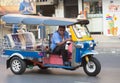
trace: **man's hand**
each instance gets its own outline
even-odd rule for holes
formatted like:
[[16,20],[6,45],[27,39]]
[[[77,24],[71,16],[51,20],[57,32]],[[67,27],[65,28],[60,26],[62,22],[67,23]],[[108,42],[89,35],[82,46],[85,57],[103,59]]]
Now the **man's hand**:
[[60,46],[64,44],[68,41],[72,41],[72,39],[70,38],[68,39],[66,39],[66,40],[56,44],[58,45],[59,46]]
[[64,40],[67,42],[68,41],[72,41],[72,39],[71,38]]

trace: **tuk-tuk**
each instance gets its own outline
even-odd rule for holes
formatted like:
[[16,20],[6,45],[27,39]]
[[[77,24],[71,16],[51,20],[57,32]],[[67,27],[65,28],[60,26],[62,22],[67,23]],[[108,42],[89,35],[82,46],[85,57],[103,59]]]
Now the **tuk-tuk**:
[[37,66],[41,69],[56,68],[60,68],[68,70],[75,70],[80,67],[84,67],[83,68],[86,74],[90,76],[94,76],[98,75],[101,69],[101,67],[100,62],[93,56],[96,54],[98,54],[99,53],[95,51],[95,48],[96,44],[89,31],[87,27],[87,24],[89,24],[89,21],[87,20],[82,20],[63,18],[53,17],[35,16],[25,15],[13,14],[10,14],[2,16],[2,20],[9,24],[21,24],[30,25],[49,26],[61,26],[59,25],[66,26],[68,30],[69,28],[69,32],[71,36],[72,42],[66,43],[66,48],[68,51],[68,55],[65,56],[69,56],[69,60],[71,63],[71,65],[67,66],[63,65],[63,61],[61,55],[53,54],[50,50],[49,48],[51,43],[51,39],[52,33],[47,34],[46,38],[38,42],[40,43],[37,43],[34,35],[32,32],[27,32],[6,34],[4,37],[4,39],[6,42],[4,46],[8,46],[3,49],[3,55],[9,58],[7,59],[6,63],[8,69],[9,67],[13,73],[16,74],[22,74],[25,72],[26,68]]

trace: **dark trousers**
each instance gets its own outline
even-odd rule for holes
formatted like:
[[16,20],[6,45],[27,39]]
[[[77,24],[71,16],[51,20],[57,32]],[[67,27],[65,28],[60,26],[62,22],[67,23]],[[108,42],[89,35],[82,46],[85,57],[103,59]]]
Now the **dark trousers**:
[[65,50],[65,43],[64,45],[58,46],[56,46],[56,47],[53,51],[54,54],[62,55],[63,62],[69,61],[68,60],[68,52],[69,51]]

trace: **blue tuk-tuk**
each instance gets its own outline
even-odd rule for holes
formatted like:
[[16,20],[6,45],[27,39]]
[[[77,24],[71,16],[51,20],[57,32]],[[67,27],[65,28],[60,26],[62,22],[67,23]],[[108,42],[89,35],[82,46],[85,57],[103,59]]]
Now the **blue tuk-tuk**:
[[9,58],[7,59],[6,63],[8,69],[9,67],[13,73],[16,74],[22,74],[25,72],[26,68],[31,68],[29,67],[37,66],[41,69],[54,68],[62,68],[68,70],[74,70],[82,66],[86,74],[90,76],[94,76],[98,75],[101,69],[101,67],[100,62],[93,56],[96,54],[98,54],[98,52],[96,52],[94,48],[95,48],[96,44],[94,40],[90,34],[86,25],[90,23],[89,22],[88,20],[82,20],[63,18],[52,17],[36,16],[25,15],[14,14],[10,14],[2,16],[2,20],[5,21],[6,24],[19,24],[30,25],[49,26],[61,26],[59,25],[66,26],[69,30],[69,32],[71,36],[72,42],[69,44],[66,43],[67,48],[68,52],[68,55],[65,56],[69,56],[69,60],[71,63],[71,65],[67,66],[63,65],[62,55],[57,55],[52,53],[49,48],[51,41],[50,42],[52,34],[53,33],[46,34],[46,38],[41,38],[41,42],[40,40],[37,44],[34,34],[31,32],[26,31],[24,32],[7,34],[3,37],[6,42],[4,46],[8,46],[3,50],[3,55]]

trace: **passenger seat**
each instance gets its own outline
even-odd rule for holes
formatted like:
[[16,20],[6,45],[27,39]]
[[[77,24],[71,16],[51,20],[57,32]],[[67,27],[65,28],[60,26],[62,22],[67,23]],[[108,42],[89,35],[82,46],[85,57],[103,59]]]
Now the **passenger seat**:
[[36,48],[36,43],[35,38],[32,32],[25,32],[23,33],[17,33],[7,34],[5,37],[5,38],[7,42],[8,45],[9,43],[9,45],[12,49],[16,49],[29,50],[35,50]]

